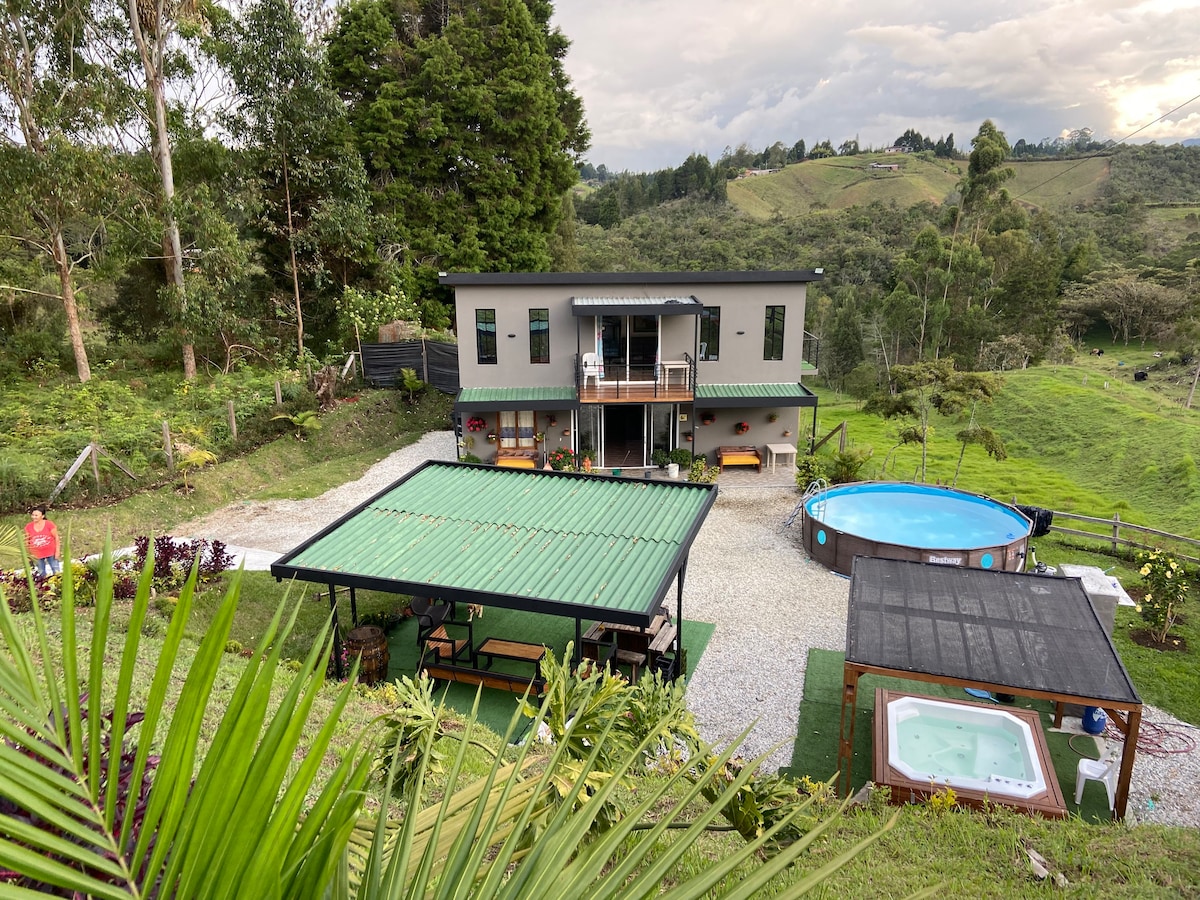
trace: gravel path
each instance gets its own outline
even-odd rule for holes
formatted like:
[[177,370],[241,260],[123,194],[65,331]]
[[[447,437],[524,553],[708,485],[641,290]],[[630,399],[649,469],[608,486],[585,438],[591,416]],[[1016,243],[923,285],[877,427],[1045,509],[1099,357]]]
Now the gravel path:
[[[694,545],[689,561],[684,590],[685,618],[717,623],[713,638],[689,677],[688,698],[705,740],[730,740],[752,723],[754,727],[742,748],[749,757],[781,744],[767,759],[768,770],[790,765],[809,647],[844,650],[849,581],[808,560],[799,543],[799,528],[783,529],[782,522],[798,500],[794,489],[723,488]],[[276,555],[291,549],[427,459],[455,459],[453,435],[437,431],[381,460],[360,478],[308,500],[243,501],[179,526],[178,534],[219,540],[245,551],[248,568],[265,567]],[[1146,705],[1142,723],[1158,723],[1167,729],[1160,742],[1169,750],[1192,744],[1190,752],[1159,755],[1140,751],[1136,761],[1128,809],[1130,821],[1200,827],[1200,731],[1160,710]]]

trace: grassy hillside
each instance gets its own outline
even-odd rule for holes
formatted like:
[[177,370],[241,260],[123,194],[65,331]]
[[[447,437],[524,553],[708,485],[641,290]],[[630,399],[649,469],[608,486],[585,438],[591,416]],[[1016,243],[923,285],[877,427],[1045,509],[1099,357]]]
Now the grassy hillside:
[[[790,165],[779,172],[737,180],[728,186],[728,201],[744,214],[763,219],[776,216],[789,217],[824,208],[841,209],[877,200],[906,207],[923,202],[940,203],[953,193],[966,168],[966,162],[904,155],[862,154],[857,156],[828,158]],[[1074,205],[1096,199],[1109,174],[1108,158],[1092,158],[1083,160],[1010,163],[1017,173],[1008,185],[1011,194],[1028,205],[1055,208]],[[870,169],[871,163],[899,164],[899,171]]]
[[[966,168],[964,162],[944,160],[925,160],[906,155],[863,154],[855,156],[821,159],[788,166],[780,172],[737,180],[728,185],[728,201],[745,214],[761,218],[779,215],[787,217],[822,208],[840,209],[880,200],[886,203],[894,201],[903,208],[922,202],[941,202],[951,193],[961,176],[960,167]],[[899,171],[871,169],[870,163],[899,164]]]
[[[1009,458],[996,462],[973,446],[965,455],[958,486],[1008,500],[1100,517],[1120,513],[1122,520],[1200,538],[1200,477],[1195,460],[1200,444],[1200,410],[1184,410],[1145,383],[1105,370],[1107,363],[1090,361],[1076,366],[1042,367],[1007,374],[1003,391],[993,406],[982,411],[980,418],[1003,435]],[[922,455],[918,446],[895,447],[898,423],[861,413],[854,402],[822,394],[818,430],[819,438],[845,418],[851,444],[874,450],[863,475],[908,480],[918,477]],[[961,448],[953,437],[963,424],[933,415],[934,436],[929,451],[927,481],[951,484]]]
[[1082,159],[1009,162],[1016,174],[1006,185],[1010,195],[1029,205],[1054,209],[1085,203],[1099,198],[1101,188],[1110,175],[1110,161],[1106,156]]

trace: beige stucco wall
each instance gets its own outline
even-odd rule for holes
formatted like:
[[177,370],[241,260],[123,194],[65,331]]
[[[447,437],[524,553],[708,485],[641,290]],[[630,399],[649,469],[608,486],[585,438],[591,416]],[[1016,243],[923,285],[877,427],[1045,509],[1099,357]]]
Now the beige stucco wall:
[[[582,281],[576,284],[536,285],[457,285],[455,289],[462,386],[516,387],[574,385],[576,353],[594,348],[594,318],[572,316],[570,304],[571,297],[665,298],[695,295],[704,306],[721,306],[720,359],[698,362],[698,381],[709,384],[800,381],[801,373],[806,285],[798,283],[595,285]],[[662,321],[662,359],[680,359],[684,351],[695,358],[698,340],[696,316],[663,316]],[[545,366],[530,364],[528,310],[534,308],[549,308],[551,362]],[[497,333],[497,365],[479,365],[476,341],[475,316],[476,309],[495,309]],[[783,360],[763,360],[765,312],[768,305],[786,306]]]

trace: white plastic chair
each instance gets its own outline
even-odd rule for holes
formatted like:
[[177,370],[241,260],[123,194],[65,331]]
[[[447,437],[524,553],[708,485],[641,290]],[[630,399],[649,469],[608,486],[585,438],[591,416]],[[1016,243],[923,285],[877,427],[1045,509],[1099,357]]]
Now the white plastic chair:
[[597,388],[599,380],[603,377],[603,368],[597,353],[593,352],[583,353],[581,360],[582,368],[583,385],[586,387],[588,378],[593,378]]
[[1116,756],[1106,759],[1094,760],[1086,758],[1080,759],[1077,769],[1075,799],[1076,806],[1081,803],[1085,784],[1088,780],[1099,781],[1105,785],[1110,811],[1114,809],[1116,788],[1119,772],[1120,757]]

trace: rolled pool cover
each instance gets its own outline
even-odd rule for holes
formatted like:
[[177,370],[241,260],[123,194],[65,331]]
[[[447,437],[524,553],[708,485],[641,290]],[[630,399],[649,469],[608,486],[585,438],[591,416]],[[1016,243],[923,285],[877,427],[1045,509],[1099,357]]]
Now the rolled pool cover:
[[1049,533],[1052,523],[1053,511],[1035,506],[1015,505],[1016,509],[1030,519],[1032,524],[1031,537],[1040,537]]

